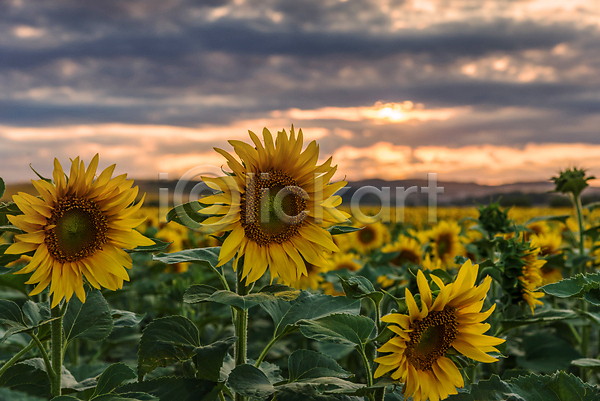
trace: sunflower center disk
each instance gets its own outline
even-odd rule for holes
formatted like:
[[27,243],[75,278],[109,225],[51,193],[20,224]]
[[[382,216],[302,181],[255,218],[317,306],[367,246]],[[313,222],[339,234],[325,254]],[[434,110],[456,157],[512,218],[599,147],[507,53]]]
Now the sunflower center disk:
[[402,250],[398,256],[390,261],[393,264],[397,266],[401,266],[407,262],[410,262],[417,265],[421,263],[420,257],[412,251],[410,250]]
[[434,311],[429,313],[424,319],[413,322],[410,328],[413,331],[409,333],[410,340],[407,345],[406,356],[414,367],[423,371],[432,369],[432,364],[445,354],[458,334],[458,323],[456,319],[456,314],[453,308],[447,307],[442,311]]
[[307,194],[296,185],[296,181],[286,173],[279,171],[270,171],[257,176],[252,176],[247,183],[246,191],[242,198],[241,213],[241,222],[247,237],[261,245],[267,245],[273,243],[281,243],[296,235],[308,213],[305,211]]
[[106,217],[94,202],[88,199],[75,197],[67,197],[59,200],[53,209],[49,224],[55,226],[47,231],[45,242],[51,255],[61,263],[76,261],[87,257],[100,249],[107,241],[106,234],[108,227]]
[[438,255],[441,258],[452,251],[452,238],[451,234],[444,233],[439,236],[437,243],[437,247]]
[[359,231],[358,236],[359,239],[362,244],[371,244],[375,239],[375,234],[372,227],[367,226],[365,227]]

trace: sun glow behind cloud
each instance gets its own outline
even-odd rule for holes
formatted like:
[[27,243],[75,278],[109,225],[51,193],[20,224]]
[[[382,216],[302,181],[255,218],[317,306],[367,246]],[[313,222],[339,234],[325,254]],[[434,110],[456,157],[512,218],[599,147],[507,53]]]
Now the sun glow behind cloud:
[[247,130],[303,128],[306,139],[318,139],[322,156],[333,155],[341,176],[353,180],[369,177],[389,179],[412,177],[436,171],[446,180],[497,183],[545,179],[571,164],[589,168],[592,174],[600,175],[598,163],[600,92],[600,11],[597,0],[466,1],[426,0],[302,1],[273,0],[266,2],[247,0],[198,2],[149,0],[142,2],[7,2],[1,23],[7,33],[0,40],[0,176],[12,182],[30,179],[29,162],[37,169],[50,168],[53,156],[65,161],[80,154],[85,160],[100,151],[103,161],[134,177],[155,178],[159,172],[169,172],[172,179],[197,165],[221,163],[212,146],[230,149],[227,139],[248,140]]

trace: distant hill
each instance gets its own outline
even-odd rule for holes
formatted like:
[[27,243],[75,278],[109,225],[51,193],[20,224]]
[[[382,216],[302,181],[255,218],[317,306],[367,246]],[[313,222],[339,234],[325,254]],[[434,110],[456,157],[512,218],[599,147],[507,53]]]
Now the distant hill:
[[[567,199],[560,195],[547,193],[554,188],[553,183],[549,181],[523,182],[493,186],[459,182],[443,181],[437,183],[437,187],[443,188],[443,194],[438,194],[438,205],[472,205],[478,203],[488,203],[491,199],[496,200],[500,198],[501,203],[508,205],[514,204],[523,206],[549,204],[564,204]],[[427,205],[427,194],[422,192],[421,188],[428,186],[427,180],[421,179],[413,179],[389,181],[378,179],[368,179],[348,183],[349,189],[342,195],[344,202],[349,202],[359,188],[370,187],[380,190],[385,187],[390,188],[390,202],[393,207],[396,201],[396,188],[403,188],[418,187],[417,192],[408,195],[405,202],[406,206]],[[151,205],[158,205],[160,188],[167,189],[169,196],[170,204],[178,181],[135,180],[136,185],[140,186],[140,194],[146,193],[146,204]],[[31,184],[22,183],[20,184],[8,184],[4,195],[1,200],[6,201],[11,200],[12,195],[20,191],[36,194]],[[584,193],[584,198],[591,200],[600,200],[600,187],[589,187]],[[188,201],[188,194],[199,189],[197,181],[188,183],[182,190],[182,201]],[[380,204],[378,198],[373,195],[365,195],[361,200],[361,204]]]

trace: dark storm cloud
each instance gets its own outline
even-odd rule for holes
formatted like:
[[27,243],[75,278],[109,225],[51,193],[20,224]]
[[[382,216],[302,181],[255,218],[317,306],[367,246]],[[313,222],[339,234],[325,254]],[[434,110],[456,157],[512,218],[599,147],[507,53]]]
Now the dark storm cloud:
[[[477,113],[508,107],[550,111],[542,116],[516,117],[498,121],[429,122],[407,127],[374,126],[372,121],[353,122],[333,120],[306,121],[307,126],[343,128],[354,133],[352,144],[365,147],[376,138],[397,143],[457,146],[472,143],[524,143],[544,140],[598,142],[597,135],[583,124],[586,118],[600,112],[600,74],[599,30],[580,23],[577,14],[567,23],[538,18],[512,19],[506,15],[448,21],[424,21],[424,26],[394,29],[390,10],[402,10],[413,2],[387,1],[387,12],[376,0],[352,1],[254,1],[241,5],[225,0],[195,2],[170,0],[81,2],[76,0],[16,2],[0,0],[0,28],[9,33],[0,37],[0,125],[35,126],[113,122],[188,126],[228,124],[237,120],[265,118],[274,110],[372,106],[376,101],[424,103],[428,108],[472,107]],[[516,76],[497,78],[494,68],[472,77],[461,72],[462,65],[484,63],[487,57],[508,57],[518,71],[537,66],[552,70],[553,79],[521,79]],[[22,25],[41,31],[28,38],[20,38],[13,32]],[[562,58],[551,50],[561,43],[574,53]],[[474,10],[455,8],[456,15]],[[35,91],[50,89],[45,96]],[[214,17],[215,10],[227,11]],[[85,102],[76,95],[87,95]]]
[[200,27],[187,27],[177,34],[153,32],[127,32],[127,27],[101,38],[90,38],[75,43],[69,42],[53,48],[36,49],[16,47],[0,47],[0,69],[29,68],[43,65],[57,59],[76,59],[94,58],[107,59],[123,57],[147,59],[159,63],[169,64],[182,61],[186,56],[201,51],[216,51],[240,55],[260,56],[281,55],[306,58],[318,58],[345,55],[358,59],[371,58],[381,58],[404,53],[431,54],[443,61],[462,56],[476,56],[496,51],[516,51],[526,49],[548,49],[560,43],[571,41],[583,33],[570,25],[557,25],[541,26],[533,23],[516,23],[506,20],[499,20],[487,25],[439,24],[428,30],[412,30],[408,32],[381,34],[371,34],[367,32],[310,32],[291,30],[275,24],[266,30],[253,28],[250,24],[232,20],[220,20]]

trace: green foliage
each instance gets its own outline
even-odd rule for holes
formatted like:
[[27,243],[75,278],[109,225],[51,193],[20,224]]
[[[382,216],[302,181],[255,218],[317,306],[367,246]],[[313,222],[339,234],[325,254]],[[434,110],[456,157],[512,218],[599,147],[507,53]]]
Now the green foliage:
[[138,252],[155,252],[162,251],[168,247],[172,242],[163,241],[159,239],[154,238],[150,238],[151,240],[155,242],[155,244],[153,245],[143,246],[139,246],[135,248],[130,250],[125,250],[129,253]]
[[340,235],[349,233],[361,230],[362,229],[361,227],[345,226],[339,226],[335,225],[337,226],[332,226],[327,228],[327,232],[328,230],[331,235]]
[[[573,277],[554,283],[543,286],[538,290],[545,292],[546,294],[555,296],[559,298],[566,298],[586,296],[589,292],[600,288],[600,273],[594,273],[592,274],[579,274]],[[592,293],[592,296],[594,297],[598,294]]]
[[540,376],[536,375],[522,376],[504,382],[497,376],[493,376],[488,380],[481,381],[477,384],[472,385],[470,393],[463,393],[449,397],[448,401],[501,401],[505,400],[548,401],[590,401],[597,400],[599,396],[598,389],[582,382],[578,377],[561,372],[548,376]]
[[141,338],[138,354],[138,375],[141,379],[147,374],[151,372],[158,367],[165,367],[177,362],[184,361],[192,358],[195,354],[194,350],[200,346],[200,341],[199,332],[195,325],[187,318],[180,316],[171,316],[155,320],[146,327]]
[[93,341],[100,341],[108,337],[113,328],[113,321],[111,311],[106,301],[99,290],[90,290],[86,296],[86,302],[83,303],[75,296],[69,301],[65,315],[63,319],[63,327],[65,334],[65,340],[69,342],[76,338],[86,339]]
[[215,269],[218,263],[218,258],[220,250],[220,247],[215,247],[211,248],[189,249],[177,252],[167,254],[161,253],[153,256],[153,259],[168,264],[183,263],[187,262],[191,263],[195,263],[208,268]]
[[157,397],[159,401],[212,401],[217,400],[219,392],[221,391],[222,385],[209,381],[190,378],[178,377],[163,377],[158,379],[148,380],[143,382],[128,384],[118,388],[114,391],[122,397],[129,393],[141,392]]
[[100,396],[111,392],[126,381],[135,379],[137,376],[134,370],[122,363],[117,363],[108,367],[99,378],[98,383],[93,394],[91,399],[95,399]]
[[194,349],[198,361],[197,366],[198,378],[218,382],[221,376],[221,369],[224,361],[227,356],[229,350],[237,340],[237,337],[230,337],[206,346],[201,346]]
[[289,383],[303,380],[324,377],[333,377],[347,379],[354,375],[345,370],[332,358],[326,355],[314,351],[301,349],[293,352],[288,359]]
[[200,211],[204,208],[199,202],[196,201],[178,205],[169,211],[166,217],[168,222],[172,221],[192,229],[197,229],[201,227],[200,223],[207,219],[210,215],[201,214]]
[[314,340],[364,348],[375,328],[374,322],[368,317],[346,314],[334,314],[315,320],[302,320],[298,322],[300,328],[300,332],[305,336]]
[[319,294],[313,294],[304,291],[294,300],[290,302],[278,299],[261,303],[261,307],[270,315],[274,323],[274,330],[273,337],[276,337],[289,330],[294,330],[294,326],[301,320],[312,320],[327,316],[336,313],[345,313],[357,315],[360,311],[360,300],[353,300],[345,298]]
[[590,184],[586,182],[595,178],[592,176],[586,176],[586,170],[574,167],[560,172],[558,177],[551,177],[555,184],[555,188],[554,192],[558,192],[566,194],[572,194],[576,198],[578,198],[584,189]]
[[479,216],[478,218],[479,224],[488,234],[491,239],[496,233],[506,233],[512,231],[510,222],[507,211],[501,210],[499,203],[493,203],[487,206],[480,206],[479,211]]
[[241,310],[247,310],[264,302],[278,300],[290,300],[294,299],[299,295],[299,291],[293,289],[285,286],[272,286],[273,288],[266,288],[257,293],[250,294],[242,296],[230,291],[224,290],[218,290],[212,287],[204,285],[194,285],[184,294],[184,302],[192,304],[206,302],[214,302],[235,307]]

